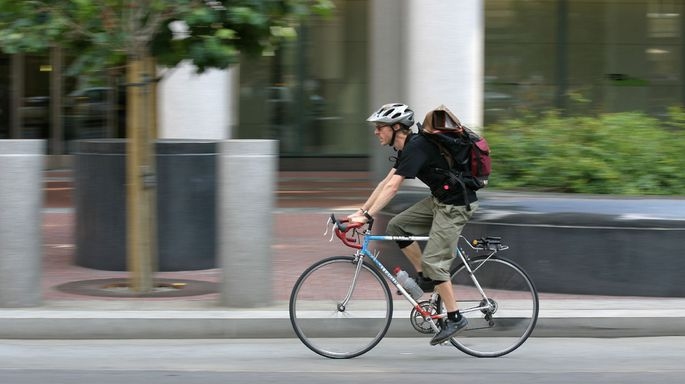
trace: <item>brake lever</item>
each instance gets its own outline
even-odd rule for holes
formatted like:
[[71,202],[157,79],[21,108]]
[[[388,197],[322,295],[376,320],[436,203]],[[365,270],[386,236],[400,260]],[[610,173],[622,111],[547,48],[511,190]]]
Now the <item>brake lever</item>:
[[329,217],[325,225],[325,230],[323,234],[323,238],[324,237],[327,235],[332,219],[333,218]]

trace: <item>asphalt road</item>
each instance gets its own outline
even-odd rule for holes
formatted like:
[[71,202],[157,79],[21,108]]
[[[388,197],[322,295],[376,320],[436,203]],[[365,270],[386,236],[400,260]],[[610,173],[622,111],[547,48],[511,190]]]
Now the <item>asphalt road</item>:
[[98,383],[163,384],[264,383],[357,383],[362,382],[391,383],[435,382],[439,381],[478,383],[668,383],[681,382],[685,369],[685,337],[591,339],[583,338],[531,338],[518,350],[507,356],[493,359],[480,359],[467,356],[450,346],[430,347],[427,339],[413,338],[384,339],[375,349],[360,357],[348,360],[331,360],[313,354],[296,339],[225,340],[0,340],[0,384],[61,384]]

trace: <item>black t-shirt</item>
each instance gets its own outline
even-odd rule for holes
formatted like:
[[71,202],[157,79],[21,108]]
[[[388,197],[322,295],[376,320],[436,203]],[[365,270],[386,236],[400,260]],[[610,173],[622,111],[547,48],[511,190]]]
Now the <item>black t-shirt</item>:
[[[453,205],[467,205],[464,196],[464,190],[460,188],[453,188],[448,191],[444,191],[445,179],[445,175],[435,169],[448,169],[447,161],[442,156],[438,148],[424,137],[420,135],[411,133],[407,138],[403,150],[399,151],[394,167],[396,170],[395,174],[402,176],[408,179],[417,178],[429,187],[433,195],[437,197],[442,203]],[[472,202],[477,201],[476,192],[467,188],[468,202]]]

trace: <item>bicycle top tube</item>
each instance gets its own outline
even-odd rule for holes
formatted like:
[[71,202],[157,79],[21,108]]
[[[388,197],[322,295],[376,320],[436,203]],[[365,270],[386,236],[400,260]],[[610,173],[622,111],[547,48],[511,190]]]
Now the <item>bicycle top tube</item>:
[[370,241],[428,241],[430,236],[402,236],[380,235],[369,235],[364,236]]
[[[373,219],[369,223],[351,222],[347,219],[341,220],[335,218],[334,214],[331,214],[327,225],[333,222],[333,230],[335,235],[347,246],[369,252],[367,248],[370,241],[428,241],[430,236],[404,236],[382,235],[375,235],[371,234],[371,228],[373,224]],[[494,237],[488,236],[470,241],[462,235],[459,237],[464,239],[470,248],[479,251],[486,250],[495,252],[505,250],[509,248],[501,242],[501,237]],[[367,228],[361,230],[366,224]]]

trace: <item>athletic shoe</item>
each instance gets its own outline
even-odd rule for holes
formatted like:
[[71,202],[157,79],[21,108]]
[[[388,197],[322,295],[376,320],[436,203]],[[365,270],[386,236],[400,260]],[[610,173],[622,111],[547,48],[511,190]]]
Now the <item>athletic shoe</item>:
[[441,344],[445,342],[462,330],[468,325],[468,321],[465,316],[460,316],[459,321],[452,321],[448,319],[444,321],[444,325],[438,333],[431,339],[430,344],[435,345]]

